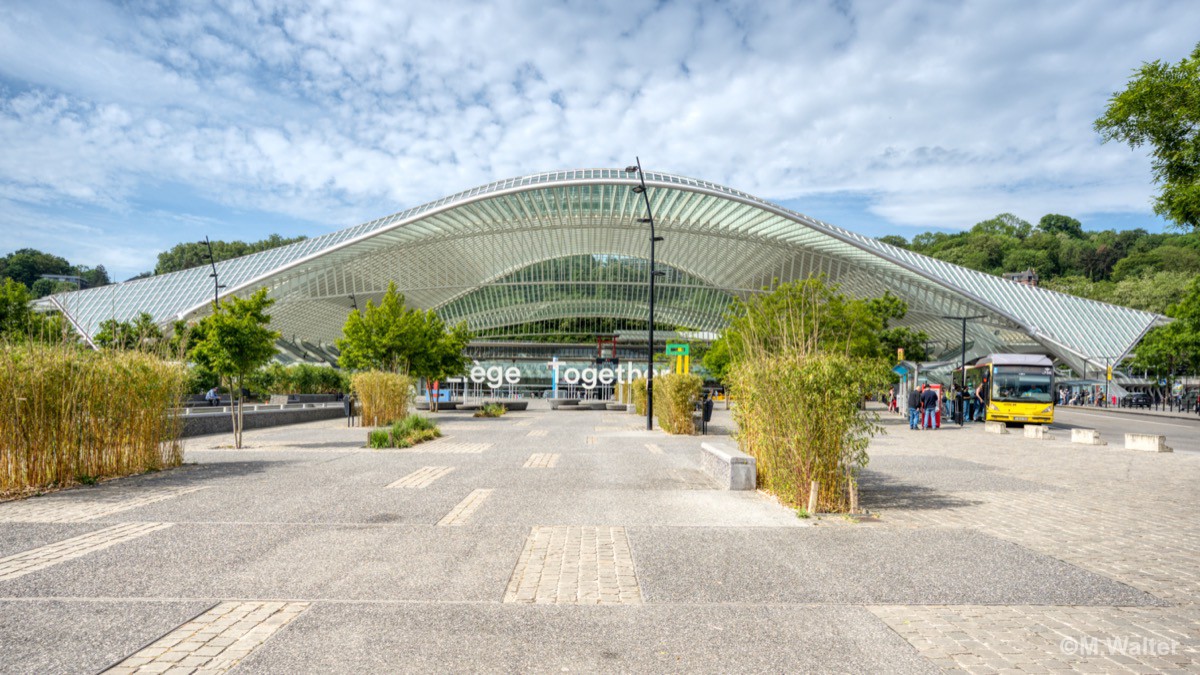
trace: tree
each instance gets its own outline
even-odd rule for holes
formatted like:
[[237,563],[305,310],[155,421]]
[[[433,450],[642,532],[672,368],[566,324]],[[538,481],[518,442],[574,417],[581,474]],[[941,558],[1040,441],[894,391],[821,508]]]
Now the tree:
[[1037,228],[1043,232],[1050,234],[1062,234],[1069,238],[1076,239],[1080,239],[1084,237],[1082,225],[1077,219],[1068,216],[1057,214],[1047,214],[1040,219]]
[[31,327],[33,313],[29,306],[31,298],[26,285],[7,277],[0,288],[0,337],[8,339],[23,339],[27,334]]
[[436,379],[458,375],[465,371],[467,360],[461,355],[472,336],[463,323],[448,331],[444,323],[434,312],[406,308],[404,296],[396,291],[394,283],[390,283],[378,307],[369,300],[365,311],[354,311],[348,317],[343,330],[344,337],[337,341],[341,367],[351,369],[376,369],[407,373],[416,377]]
[[1094,128],[1105,141],[1120,140],[1134,148],[1150,145],[1154,180],[1162,188],[1155,200],[1155,212],[1183,227],[1200,228],[1200,43],[1191,54],[1175,65],[1157,61],[1142,64],[1124,90],[1113,95],[1104,114],[1095,121]]
[[162,344],[164,334],[148,313],[143,312],[132,322],[121,322],[111,319],[101,322],[100,329],[93,338],[97,346],[104,348],[149,351],[154,350]]
[[[163,274],[208,264],[208,245],[204,241],[181,243],[158,255],[158,263],[154,271],[155,274]],[[211,242],[213,256],[217,262],[295,243],[306,239],[306,237],[285,238],[277,234],[273,234],[265,239],[254,242],[232,241],[228,242],[219,240]]]
[[1170,324],[1152,329],[1134,350],[1134,367],[1157,372],[1166,378],[1168,391],[1178,375],[1185,372],[1196,372],[1200,367],[1200,277],[1194,277],[1181,300],[1167,309],[1167,315],[1175,319]]
[[0,276],[6,276],[19,282],[30,288],[44,275],[48,274],[65,275],[72,273],[72,267],[66,259],[34,249],[27,248],[18,250],[0,259]]
[[199,365],[218,374],[228,384],[235,403],[232,412],[235,447],[242,448],[243,390],[247,376],[268,362],[276,354],[275,343],[280,334],[269,329],[270,316],[265,312],[275,301],[267,296],[267,288],[261,288],[248,298],[230,297],[218,305],[213,314],[204,318],[190,336],[192,340],[191,356]]

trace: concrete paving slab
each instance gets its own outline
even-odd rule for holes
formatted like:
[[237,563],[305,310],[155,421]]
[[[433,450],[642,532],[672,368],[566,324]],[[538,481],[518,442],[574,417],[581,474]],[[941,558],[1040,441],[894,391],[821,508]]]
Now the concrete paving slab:
[[94,600],[74,601],[50,600],[0,600],[0,673],[91,673],[105,669],[205,610],[212,603],[203,601],[179,601],[165,602]]
[[376,599],[446,601],[500,601],[529,530],[524,527],[448,528],[383,525],[342,525],[192,524],[182,523],[128,543],[38,571],[0,585],[0,595],[11,597],[192,598],[237,599],[276,598],[299,599]]
[[243,663],[247,672],[268,673],[323,672],[690,672],[842,672],[935,673],[939,670],[872,615],[861,608],[784,606],[733,607],[653,606],[591,607],[463,605],[326,604],[313,607]]
[[876,528],[868,525],[848,528],[740,529],[692,528],[628,528],[646,603],[706,602],[892,604],[1161,605],[1163,601],[1116,581],[981,533],[961,529],[899,530]]
[[0,529],[0,558],[8,556],[103,528],[105,524],[85,523],[72,524],[46,523],[5,523]]

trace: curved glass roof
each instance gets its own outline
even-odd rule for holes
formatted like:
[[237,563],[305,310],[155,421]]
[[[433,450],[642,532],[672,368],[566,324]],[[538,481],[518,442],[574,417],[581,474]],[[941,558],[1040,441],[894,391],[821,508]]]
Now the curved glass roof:
[[[412,306],[436,309],[451,321],[463,319],[475,330],[556,317],[592,316],[633,317],[645,311],[644,261],[649,249],[648,229],[636,220],[645,215],[635,175],[616,169],[584,169],[544,173],[491,183],[341,231],[216,264],[224,294],[247,294],[264,285],[278,301],[272,311],[274,326],[285,338],[329,345],[338,337],[352,304],[378,297],[393,280]],[[828,224],[729,188],[685,177],[647,171],[645,179],[661,242],[656,260],[675,275],[676,284],[665,280],[656,303],[656,319],[700,330],[720,329],[720,315],[730,297],[751,295],[772,284],[823,274],[852,296],[877,296],[889,290],[910,303],[904,324],[929,333],[942,352],[958,351],[961,325],[942,316],[985,316],[968,324],[968,348],[975,355],[998,351],[1049,351],[1079,371],[1087,360],[1096,365],[1125,354],[1149,328],[1165,321],[1165,317],[1022,285],[917,254]],[[211,306],[213,287],[207,266],[113,285],[56,295],[42,301],[63,311],[89,337],[105,319],[128,320],[145,310],[161,323],[204,315]],[[575,279],[557,273],[585,260],[625,260],[623,279]]]

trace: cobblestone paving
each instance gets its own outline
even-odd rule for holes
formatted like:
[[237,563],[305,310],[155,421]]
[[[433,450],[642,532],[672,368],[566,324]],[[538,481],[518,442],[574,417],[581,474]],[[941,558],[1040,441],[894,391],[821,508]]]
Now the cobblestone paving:
[[118,488],[104,486],[84,491],[72,491],[0,504],[0,523],[63,523],[84,522],[205,489],[203,486],[169,487]]
[[388,488],[410,488],[419,489],[427,487],[440,478],[445,476],[454,471],[454,467],[436,466],[430,466],[421,468],[386,486]]
[[554,468],[557,464],[561,455],[557,453],[533,453],[522,467],[524,468]]
[[918,607],[871,607],[871,611],[933,662],[944,669],[975,673],[1080,671],[1085,672],[1128,672],[1141,673],[1200,672],[1200,607],[1152,608],[1010,606],[922,606]]
[[171,526],[171,523],[125,523],[105,528],[50,544],[32,549],[0,559],[0,581],[6,581],[122,543]]
[[436,524],[440,526],[462,526],[468,521],[470,517],[491,494],[492,489],[477,489],[472,492]]
[[493,444],[489,443],[476,443],[441,441],[433,441],[419,444],[411,448],[402,449],[397,452],[410,453],[443,454],[480,454],[491,448]]
[[136,673],[220,673],[231,669],[274,634],[302,613],[310,604],[306,602],[223,602],[126,659],[106,672],[115,675],[126,675]]
[[504,598],[504,602],[566,604],[641,604],[642,596],[635,572],[629,541],[623,527],[556,527],[533,527],[515,569]]

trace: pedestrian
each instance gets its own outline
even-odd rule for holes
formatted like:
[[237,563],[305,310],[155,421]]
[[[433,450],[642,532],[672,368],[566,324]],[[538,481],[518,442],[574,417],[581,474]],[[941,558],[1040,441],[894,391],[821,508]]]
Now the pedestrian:
[[975,410],[974,421],[981,421],[986,415],[986,403],[985,398],[987,381],[983,380],[976,388],[974,394],[974,399],[973,403]]
[[924,430],[933,430],[936,426],[938,409],[939,409],[939,394],[927,384],[926,384],[921,395],[921,405],[923,412],[923,426]]
[[220,397],[219,393],[218,388],[214,386],[205,395],[205,399],[210,407],[218,404]]
[[914,387],[908,392],[907,404],[910,430],[914,430],[918,429],[920,410],[920,392]]
[[898,412],[898,404],[896,399],[896,395],[895,386],[892,386],[889,391],[888,396],[888,406],[889,412]]
[[964,415],[964,386],[961,384],[955,386],[955,392],[954,401],[956,417],[955,418],[958,423],[962,424],[965,418]]

